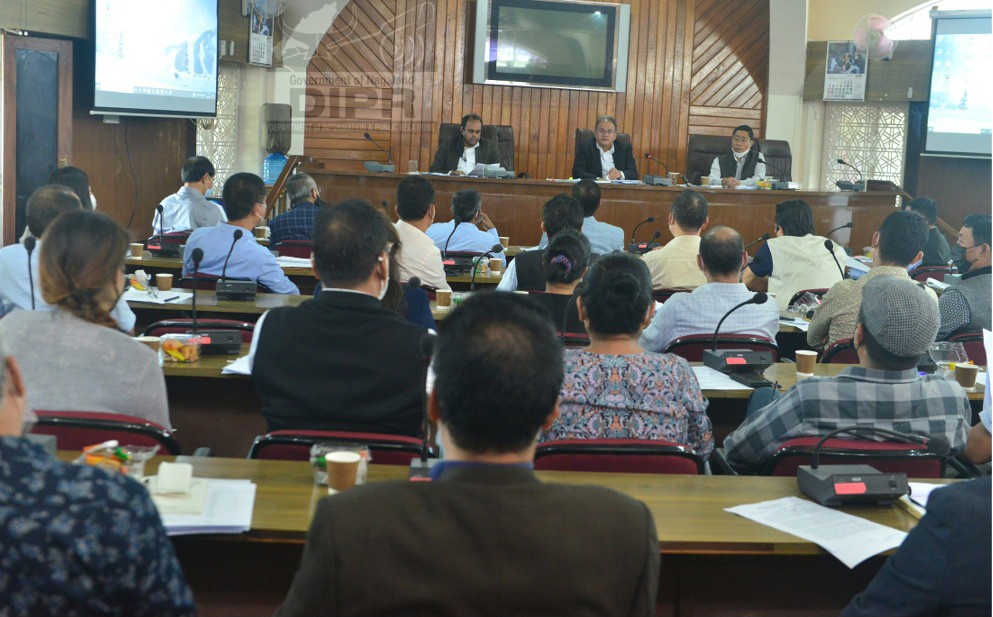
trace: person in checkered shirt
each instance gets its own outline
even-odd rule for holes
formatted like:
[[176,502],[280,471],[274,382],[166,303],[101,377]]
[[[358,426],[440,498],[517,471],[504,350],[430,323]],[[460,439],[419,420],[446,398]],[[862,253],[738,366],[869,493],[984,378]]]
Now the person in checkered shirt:
[[275,217],[269,224],[270,232],[270,246],[276,248],[279,243],[288,240],[311,240],[315,217],[319,209],[319,202],[320,190],[313,178],[306,173],[298,172],[287,181],[286,194],[291,206],[290,210]]
[[964,448],[972,414],[966,394],[957,382],[932,375],[919,375],[916,366],[935,340],[940,321],[937,305],[915,281],[894,277],[877,277],[865,285],[853,341],[860,360],[860,365],[844,369],[837,377],[805,379],[778,398],[770,387],[758,390],[751,397],[744,422],[724,440],[727,460],[738,470],[753,470],[768,462],[782,444],[794,438],[819,436],[837,428],[857,425],[946,439],[953,454]]

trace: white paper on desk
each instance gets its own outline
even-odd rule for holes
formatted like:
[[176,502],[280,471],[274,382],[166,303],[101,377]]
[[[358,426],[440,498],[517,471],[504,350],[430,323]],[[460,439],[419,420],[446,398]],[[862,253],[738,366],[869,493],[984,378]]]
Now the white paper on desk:
[[931,288],[936,290],[943,291],[949,287],[949,284],[942,282],[930,277],[926,278],[926,285]]
[[922,508],[926,508],[930,496],[935,490],[949,485],[918,482],[907,482],[910,489],[909,499]]
[[248,480],[234,480],[208,479],[207,485],[206,505],[203,514],[161,514],[162,521],[168,535],[181,535],[219,533],[240,533],[250,530],[256,491],[256,485]]
[[276,263],[282,267],[307,268],[311,266],[311,262],[309,258],[303,258],[287,256],[280,256],[276,258]]
[[845,264],[847,268],[854,270],[858,270],[864,272],[868,272],[870,269],[870,267],[862,262],[847,255],[845,259]]
[[726,511],[817,544],[850,568],[877,554],[900,546],[907,534],[901,531],[851,515],[796,497],[786,497],[769,501],[726,508]]
[[157,304],[181,304],[190,301],[192,297],[192,293],[187,293],[174,290],[164,291],[158,291],[155,298],[146,291],[128,288],[122,296],[125,301],[141,302]]
[[224,374],[252,375],[252,367],[249,360],[250,356],[249,355],[245,355],[234,360],[222,369],[221,373]]
[[701,390],[751,390],[751,388],[745,385],[735,381],[726,375],[706,366],[692,366]]
[[810,323],[803,319],[792,317],[780,317],[780,325],[786,325],[794,327],[798,330],[803,332],[807,332],[809,328]]

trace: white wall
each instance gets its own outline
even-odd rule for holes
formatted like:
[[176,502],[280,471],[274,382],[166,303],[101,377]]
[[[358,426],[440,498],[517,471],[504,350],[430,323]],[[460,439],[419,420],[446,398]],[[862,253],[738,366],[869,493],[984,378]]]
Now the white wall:
[[804,149],[798,146],[803,143],[802,120],[802,96],[805,73],[806,26],[807,20],[807,2],[803,0],[770,0],[770,41],[769,80],[765,136],[769,139],[785,140],[790,143],[793,156],[793,180],[808,186],[803,171],[805,163]]

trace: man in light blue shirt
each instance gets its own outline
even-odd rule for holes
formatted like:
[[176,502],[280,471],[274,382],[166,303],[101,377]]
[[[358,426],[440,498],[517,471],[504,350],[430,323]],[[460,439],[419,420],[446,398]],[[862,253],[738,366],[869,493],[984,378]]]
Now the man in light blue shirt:
[[[299,288],[289,280],[270,251],[257,243],[253,235],[253,229],[264,219],[266,191],[263,179],[253,174],[244,172],[232,175],[225,183],[223,191],[224,208],[228,222],[194,231],[189,238],[184,253],[183,276],[190,276],[193,271],[192,253],[195,248],[202,248],[204,256],[199,268],[200,273],[218,276],[224,274],[228,278],[254,281],[274,293],[289,294],[299,294]],[[242,237],[234,241],[235,232],[240,229]]]
[[202,156],[194,156],[186,160],[182,169],[183,186],[176,193],[165,198],[160,204],[163,208],[161,219],[157,209],[154,215],[152,234],[180,232],[195,230],[201,227],[211,227],[227,220],[221,206],[205,198],[206,193],[212,190],[215,173],[215,169],[210,160]]
[[[28,253],[23,243],[10,245],[0,250],[0,317],[16,309],[33,310],[48,310],[52,308],[41,296],[39,257],[42,242],[38,239],[31,255],[32,282],[28,276]],[[30,197],[27,203],[27,227],[33,239],[40,238],[48,225],[64,213],[83,209],[80,200],[69,188],[55,183],[39,187]],[[122,331],[129,332],[133,330],[137,318],[123,299],[119,299],[110,316],[115,320]],[[35,300],[32,307],[32,295]]]
[[[499,235],[495,226],[489,218],[481,209],[481,199],[477,191],[470,189],[461,189],[453,195],[451,204],[452,221],[441,223],[433,223],[425,232],[442,252],[443,258],[446,251],[483,253],[489,252],[494,245],[499,243]],[[506,257],[502,251],[493,255],[506,263]]]
[[[600,206],[601,198],[601,191],[599,186],[593,179],[583,179],[574,185],[572,195],[579,203],[583,210],[583,217],[582,232],[589,240],[592,254],[602,255],[624,249],[624,230],[619,227],[598,221],[594,215]],[[545,248],[548,243],[548,234],[543,234],[538,248]]]

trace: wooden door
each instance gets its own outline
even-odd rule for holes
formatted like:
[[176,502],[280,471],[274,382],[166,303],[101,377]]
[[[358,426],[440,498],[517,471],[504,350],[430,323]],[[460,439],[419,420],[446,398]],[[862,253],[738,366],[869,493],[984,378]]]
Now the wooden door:
[[0,35],[3,51],[3,106],[4,138],[2,216],[2,239],[4,245],[16,242],[26,226],[25,208],[28,197],[37,187],[46,183],[48,177],[56,167],[70,163],[72,124],[72,45],[70,41],[31,37]]

